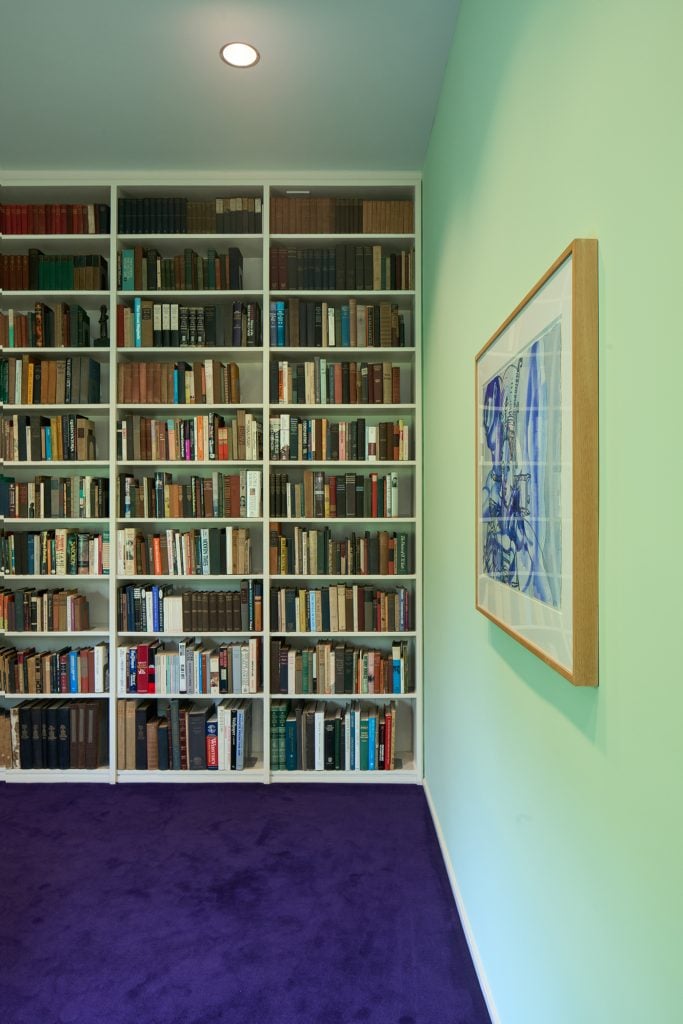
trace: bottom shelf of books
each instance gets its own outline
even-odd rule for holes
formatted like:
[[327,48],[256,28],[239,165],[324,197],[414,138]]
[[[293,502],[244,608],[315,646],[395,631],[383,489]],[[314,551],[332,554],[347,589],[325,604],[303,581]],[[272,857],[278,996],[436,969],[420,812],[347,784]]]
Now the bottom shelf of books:
[[128,781],[167,781],[176,774],[180,781],[197,781],[200,775],[208,781],[221,780],[227,776],[244,781],[263,781],[264,771],[263,746],[263,706],[261,694],[213,700],[206,697],[202,699],[174,699],[163,697],[144,699],[130,697],[120,698],[117,704],[117,756],[118,778]]
[[406,776],[414,777],[416,769],[414,746],[414,698],[410,696],[391,697],[379,695],[373,698],[341,700],[321,696],[312,699],[300,697],[272,701],[270,712],[270,763],[274,781],[285,780],[294,781],[299,777],[308,781],[348,781],[349,777],[366,781],[405,781]]
[[54,695],[47,694],[24,700],[8,695],[5,706],[0,709],[0,768],[4,769],[6,780],[19,781],[110,781],[108,695],[55,699]]

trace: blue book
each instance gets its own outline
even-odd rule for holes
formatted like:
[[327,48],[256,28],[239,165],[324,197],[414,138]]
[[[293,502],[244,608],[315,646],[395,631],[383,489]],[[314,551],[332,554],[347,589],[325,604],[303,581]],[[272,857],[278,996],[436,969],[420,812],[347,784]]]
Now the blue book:
[[376,709],[373,709],[368,715],[368,770],[376,770],[377,766],[376,759],[377,724]]
[[392,692],[399,695],[401,692],[401,658],[400,649],[397,651],[396,647],[394,647],[392,657]]
[[348,305],[341,305],[341,347],[350,347],[350,313]]
[[137,693],[137,647],[131,647],[128,651],[128,693]]
[[76,650],[69,651],[67,659],[68,663],[68,670],[69,692],[72,693],[79,693],[78,678],[78,660],[79,656]]
[[277,321],[276,302],[271,300],[269,312],[269,335],[270,347],[273,348],[277,346]]
[[286,342],[285,333],[285,302],[282,300],[277,300],[275,304],[276,308],[276,347],[285,347]]
[[158,585],[152,585],[152,627],[154,632],[157,632],[161,630],[160,600],[160,589]]
[[297,766],[297,724],[295,711],[290,711],[285,722],[285,766],[287,770],[296,770]]
[[350,738],[349,742],[350,754],[350,759],[349,770],[356,770],[356,716],[355,709],[352,707],[349,714],[350,724]]
[[134,269],[134,249],[124,249],[121,254],[121,290],[126,291],[133,291],[135,286]]
[[[212,770],[218,770],[218,756],[217,752],[218,734],[218,726],[217,715],[214,711],[206,720],[205,732],[206,736],[207,762],[207,769]],[[209,755],[213,745],[215,749],[215,757]],[[214,742],[213,737],[216,738]]]
[[142,301],[140,297],[135,297],[133,306],[134,312],[134,347],[138,348],[142,347]]

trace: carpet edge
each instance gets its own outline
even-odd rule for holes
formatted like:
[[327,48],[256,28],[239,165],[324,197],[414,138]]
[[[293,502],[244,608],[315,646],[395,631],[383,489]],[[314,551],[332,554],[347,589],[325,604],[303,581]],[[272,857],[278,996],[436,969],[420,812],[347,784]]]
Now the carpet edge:
[[427,779],[423,777],[422,784],[425,795],[455,902],[474,967],[492,1024],[503,1024],[498,1013],[482,960],[463,900],[435,806],[432,798]]

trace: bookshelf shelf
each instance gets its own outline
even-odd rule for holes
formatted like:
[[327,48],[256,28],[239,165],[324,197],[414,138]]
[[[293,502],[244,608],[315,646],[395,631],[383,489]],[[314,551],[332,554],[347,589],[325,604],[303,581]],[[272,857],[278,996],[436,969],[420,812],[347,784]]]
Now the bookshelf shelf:
[[[253,460],[220,460],[216,459],[196,460],[169,460],[163,464],[165,470],[170,471],[177,468],[190,467],[206,468],[211,467],[247,467],[256,468],[262,465],[261,461]],[[159,462],[151,460],[125,460],[121,459],[117,461],[117,467],[132,467],[159,468]]]
[[[311,182],[308,198],[289,195],[288,174],[273,181],[247,174],[183,181],[175,173],[81,183],[59,176],[27,185],[19,175],[2,175],[0,234],[0,353],[4,371],[16,384],[5,392],[23,402],[0,406],[0,539],[21,568],[56,564],[44,544],[107,543],[109,574],[0,574],[3,592],[14,602],[66,590],[89,607],[88,631],[1,632],[0,679],[23,679],[22,693],[0,692],[0,778],[8,782],[268,782],[418,783],[422,776],[420,178],[409,174],[321,175]],[[314,700],[330,711],[358,704],[396,729],[392,770],[282,770],[272,750],[283,701],[294,716]],[[282,589],[311,592],[337,584],[378,589],[399,601],[409,594],[411,631],[292,631],[270,629],[272,602]],[[43,716],[94,698],[98,710],[99,769],[21,767],[14,739],[19,712],[35,703]],[[395,544],[407,573],[278,573],[278,566],[340,566],[336,548],[322,561],[273,561],[273,542],[296,543],[297,531],[326,531],[330,544]],[[386,690],[386,673],[405,671],[410,693],[294,693],[275,692],[274,674],[284,651],[323,686],[322,658],[344,659],[360,681],[364,658],[372,658]],[[97,364],[100,402],[46,402],[61,362],[87,356]],[[190,729],[211,726],[215,717],[224,765],[232,726],[244,749],[243,771],[191,767]],[[244,395],[249,401],[178,403],[161,401],[174,393],[166,375],[193,366],[195,389],[176,391],[180,398],[208,393],[197,375],[215,373],[215,364],[237,364],[240,390],[222,378],[220,396]],[[165,450],[171,431],[216,430],[182,451],[253,453],[255,435],[263,441],[261,459],[119,459],[118,452],[136,455]],[[377,377],[365,388],[353,367],[384,363],[382,396],[399,402],[278,403],[273,378],[286,362],[297,387],[279,392],[288,397],[377,396]],[[199,618],[182,620],[222,624],[215,630],[118,630],[118,624],[178,623],[179,602],[197,602]],[[122,572],[124,566],[243,565],[250,571],[191,575]],[[410,453],[414,459],[276,459],[276,453]],[[169,730],[169,769],[141,768],[134,738],[157,753]],[[259,515],[140,515],[142,509],[254,510]],[[174,692],[124,693],[133,672],[138,679],[154,667],[158,687]],[[66,659],[87,692],[52,692]],[[293,330],[303,310],[308,320],[295,341],[282,347],[278,316]],[[212,682],[208,695],[181,692],[180,675]],[[88,453],[89,459],[13,459],[16,453]],[[89,658],[96,657],[108,691],[92,693]],[[238,412],[249,413],[247,444],[217,430],[239,431]],[[158,545],[183,544],[182,558],[158,560]],[[292,445],[272,448],[278,429],[300,431]],[[63,510],[72,514],[10,517],[9,510]],[[206,561],[202,545],[219,543],[226,561]],[[319,516],[321,508],[382,514]],[[257,621],[262,630],[228,630],[228,625]],[[246,592],[252,617],[234,609]],[[76,276],[76,268],[100,267],[101,275]],[[225,618],[204,618],[205,600]],[[178,771],[182,731],[188,765]],[[82,366],[79,397],[96,397],[86,386]],[[329,373],[310,391],[310,373]],[[68,288],[64,284],[106,284],[106,288]],[[170,618],[155,617],[168,597]],[[36,281],[61,282],[61,287],[34,288]],[[316,317],[326,316],[326,328],[319,338]],[[385,560],[349,564],[386,568]],[[18,374],[33,374],[32,393]],[[163,338],[190,344],[154,345]],[[153,402],[118,401],[141,395]],[[291,271],[281,275],[284,251]]]
[[[0,635],[6,638],[20,638],[25,639],[48,638],[75,637],[89,639],[95,639],[99,637],[109,637],[109,627],[102,627],[89,630],[31,631],[0,631]],[[44,577],[45,581],[49,581],[52,577]]]
[[117,772],[118,781],[130,783],[167,783],[171,782],[191,783],[195,782],[208,783],[263,783],[269,781],[264,768],[248,768],[241,770],[230,770],[158,771],[151,770],[132,771],[126,770]]
[[375,346],[353,347],[341,346],[313,346],[309,345],[287,346],[270,345],[267,350],[271,356],[277,355],[288,359],[312,355],[326,358],[335,357],[354,359],[369,359],[375,361],[380,357],[389,356],[393,359],[404,357],[407,362],[412,362],[415,352],[415,347]]
[[[411,290],[366,290],[344,289],[331,289],[327,288],[313,289],[271,289],[269,294],[273,298],[295,297],[317,299],[324,299],[328,297],[335,299],[349,298],[366,299],[371,298],[375,300],[382,299],[393,299],[397,300],[409,297],[415,299],[415,292]],[[358,350],[363,353],[368,349],[364,347]]]
[[316,467],[328,467],[332,469],[340,467],[360,467],[372,471],[376,468],[385,469],[390,469],[398,471],[402,469],[414,469],[416,465],[416,460],[384,460],[380,461],[358,460],[272,460],[272,466],[276,468],[297,467],[309,468]]
[[365,415],[375,415],[380,417],[389,413],[404,412],[414,414],[417,406],[413,403],[382,404],[378,403],[371,404],[327,403],[296,404],[292,403],[272,403],[271,411],[289,412],[324,411],[329,414],[334,413],[356,412]]
[[[180,356],[187,358],[195,355],[200,358],[230,355],[232,359],[242,362],[261,362],[263,350],[263,346],[253,347],[239,346],[235,347],[219,346],[202,347],[193,345],[182,346],[132,347],[122,346],[117,349],[119,357],[127,357],[162,358],[168,356]],[[261,408],[261,404],[257,402],[257,407]]]
[[81,526],[85,528],[92,526],[103,526],[108,525],[110,519],[100,518],[62,517],[57,516],[52,517],[37,517],[33,518],[21,517],[5,517],[4,521],[7,529],[11,529],[15,526],[40,526],[47,523],[48,528],[54,528],[60,525],[65,526]]
[[109,700],[110,696],[109,691],[97,692],[59,692],[22,694],[9,692],[0,692],[0,698],[12,700],[25,700],[29,695],[31,700],[47,701],[56,699],[73,701],[78,700],[90,699]]
[[306,783],[375,784],[379,783],[388,784],[418,783],[420,779],[416,769],[412,769],[374,770],[356,770],[352,771],[342,770],[279,770],[272,773],[271,781],[277,783],[281,782],[290,783]]
[[196,630],[174,631],[162,631],[158,630],[152,631],[118,631],[117,636],[124,639],[129,638],[151,636],[162,638],[180,638],[189,636],[194,637],[226,637],[234,639],[258,637],[263,637],[263,631],[235,630]]
[[408,639],[417,637],[416,631],[356,631],[350,630],[338,631],[324,630],[308,631],[296,631],[278,630],[272,629],[271,634],[280,637],[309,638],[313,637],[328,638],[373,639],[377,640],[392,639]]
[[7,414],[22,413],[41,415],[52,412],[59,412],[81,414],[86,414],[90,417],[94,416],[109,417],[108,409],[100,403],[94,404],[71,403],[49,404],[14,404],[4,403],[3,412]]
[[404,524],[416,524],[416,517],[399,516],[395,517],[290,517],[271,517],[270,522],[274,524],[320,524],[343,525],[366,524],[379,525]]
[[83,769],[71,768],[67,770],[53,769],[7,769],[5,777],[7,782],[22,783],[100,783],[112,781],[112,770],[107,765],[94,769]]
[[159,581],[166,582],[180,581],[184,584],[199,582],[235,582],[244,579],[255,579],[259,580],[263,578],[263,573],[250,573],[214,575],[204,575],[196,574],[191,576],[185,575],[172,575],[168,574],[162,575],[141,574],[127,575],[118,573],[118,582],[127,583],[132,581],[143,582],[155,582]]
[[25,355],[39,355],[43,357],[54,357],[58,358],[67,357],[71,355],[97,355],[108,356],[110,352],[109,347],[94,346],[86,349],[78,346],[59,346],[49,348],[41,346],[23,346],[19,347],[6,347],[1,350],[4,357],[11,356],[19,357]]
[[353,702],[371,702],[380,703],[385,702],[389,699],[393,700],[410,701],[416,699],[416,694],[412,692],[396,693],[372,693],[368,692],[340,693],[304,693],[299,691],[294,693],[270,693],[271,699],[287,699],[301,702],[306,701]]
[[[263,403],[210,403],[150,403],[120,402],[117,407],[121,410],[129,410],[142,413],[157,412],[174,412],[200,414],[217,411],[230,413],[234,413],[239,409],[261,411]],[[260,465],[260,460],[255,460],[254,465]]]
[[58,581],[65,582],[77,583],[92,581],[108,581],[110,577],[106,574],[100,573],[56,574],[57,573],[41,574],[18,574],[4,572],[0,577],[4,581],[42,581],[46,583]]
[[[206,527],[217,526],[233,526],[240,527],[246,525],[258,525],[264,522],[263,517],[247,518],[243,517],[158,517],[154,521],[155,528],[165,526],[171,527],[175,524],[187,524],[192,523]],[[150,518],[134,517],[118,517],[116,521],[121,527],[138,525],[143,526],[150,526]]]
[[67,469],[72,470],[76,467],[80,469],[95,469],[108,470],[110,465],[109,461],[67,460],[30,460],[22,461],[6,459],[3,466],[13,471],[28,468],[41,468],[45,470],[60,469]]
[[188,698],[199,701],[212,701],[218,698],[242,699],[255,701],[259,701],[265,696],[262,692],[224,693],[188,693],[175,691],[171,693],[154,692],[140,693],[120,693],[117,698],[121,701],[133,701],[157,699],[160,700],[167,700],[170,698]]
[[69,302],[95,300],[99,303],[108,302],[110,295],[109,291],[105,290],[48,289],[38,290],[25,289],[20,290],[3,290],[3,304],[10,300],[31,303],[38,301],[60,301]]
[[[153,299],[157,298],[171,300],[182,300],[186,299],[206,300],[215,304],[220,300],[238,300],[259,299],[263,297],[263,291],[259,289],[240,290],[214,289],[199,290],[167,289],[153,289],[118,290],[116,294],[119,300],[132,299],[137,296]],[[211,346],[208,351],[214,351]]]

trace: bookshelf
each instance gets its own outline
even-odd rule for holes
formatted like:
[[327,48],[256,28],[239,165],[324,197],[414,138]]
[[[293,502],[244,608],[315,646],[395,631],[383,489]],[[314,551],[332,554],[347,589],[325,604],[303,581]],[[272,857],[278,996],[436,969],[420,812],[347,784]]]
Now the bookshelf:
[[0,397],[2,425],[0,687],[0,775],[5,781],[418,782],[422,776],[420,224],[419,179],[409,175],[283,176],[268,179],[245,176],[102,179],[5,178],[1,187]]

